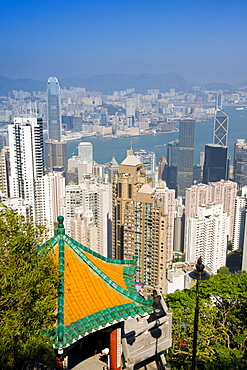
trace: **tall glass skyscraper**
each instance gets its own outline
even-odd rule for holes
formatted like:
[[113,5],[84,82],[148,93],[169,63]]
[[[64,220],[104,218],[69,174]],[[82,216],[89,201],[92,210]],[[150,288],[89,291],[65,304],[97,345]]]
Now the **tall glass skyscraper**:
[[228,123],[229,119],[228,115],[223,112],[222,107],[222,95],[220,91],[218,94],[217,92],[216,105],[216,112],[214,120],[214,144],[227,146],[228,134]]
[[239,187],[242,188],[242,187],[247,185],[247,145],[244,140],[245,139],[238,139],[236,143],[234,145],[234,181],[237,182]]
[[195,124],[195,120],[180,120],[179,131],[179,143],[178,158],[177,181],[177,195],[185,197],[185,189],[189,187],[193,184],[193,172],[194,150],[194,144]]
[[48,79],[47,88],[47,112],[48,134],[48,139],[52,140],[56,140],[60,141],[61,139],[62,126],[61,123],[61,100],[60,87],[58,81],[56,77],[51,77]]
[[228,152],[228,148],[227,146],[212,144],[206,144],[205,149],[205,157],[203,171],[203,183],[208,184],[211,182],[216,182],[222,180],[228,180],[229,163]]

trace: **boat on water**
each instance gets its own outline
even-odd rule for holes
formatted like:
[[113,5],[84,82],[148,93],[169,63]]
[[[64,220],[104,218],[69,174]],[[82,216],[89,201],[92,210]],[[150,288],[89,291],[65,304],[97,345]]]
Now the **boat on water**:
[[87,132],[78,132],[76,133],[69,133],[62,135],[62,140],[64,141],[77,140],[82,139],[88,137],[94,136],[97,134],[94,132],[89,133]]
[[166,145],[167,144],[164,144],[160,145],[155,145],[155,147],[165,147]]
[[116,139],[119,138],[115,135],[103,135],[102,138],[105,139]]
[[237,108],[235,109],[237,110],[244,110],[244,107],[239,107]]

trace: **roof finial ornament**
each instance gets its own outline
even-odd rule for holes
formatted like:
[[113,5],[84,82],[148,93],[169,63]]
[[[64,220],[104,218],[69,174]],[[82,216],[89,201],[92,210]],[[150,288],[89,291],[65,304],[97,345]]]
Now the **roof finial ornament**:
[[63,216],[59,216],[57,217],[58,225],[57,234],[65,234],[64,223],[63,225],[64,218]]

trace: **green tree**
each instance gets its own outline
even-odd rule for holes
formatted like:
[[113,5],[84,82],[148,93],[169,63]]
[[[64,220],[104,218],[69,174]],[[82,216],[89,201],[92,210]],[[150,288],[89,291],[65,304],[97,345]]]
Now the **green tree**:
[[59,276],[58,269],[51,255],[46,251],[39,252],[37,248],[42,242],[45,236],[45,229],[41,226],[33,226],[33,224],[25,221],[13,211],[6,208],[2,207],[0,211],[0,334],[0,369],[22,369],[31,368],[39,363],[48,364],[54,362],[54,353],[52,349],[52,344],[44,331],[53,328],[56,318],[55,314],[56,308],[57,287],[59,280]]
[[[197,361],[198,369],[218,370],[223,369],[247,369],[247,362],[245,340],[247,336],[247,273],[244,272],[240,274],[235,274],[230,276],[221,274],[213,276],[208,280],[200,283],[200,301],[199,306],[200,310],[198,334],[197,357]],[[195,286],[189,290],[177,291],[167,296],[167,303],[173,312],[173,344],[169,354],[169,361],[174,369],[190,369],[191,367],[193,336],[193,329],[195,301]]]
[[217,270],[218,275],[219,274],[224,274],[231,275],[231,273],[228,267],[224,266],[223,266],[221,267]]

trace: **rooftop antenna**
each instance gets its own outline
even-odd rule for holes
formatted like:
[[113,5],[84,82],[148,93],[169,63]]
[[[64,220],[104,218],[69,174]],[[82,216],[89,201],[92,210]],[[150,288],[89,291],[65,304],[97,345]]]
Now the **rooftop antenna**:
[[133,155],[132,142],[131,140],[131,142],[130,148],[131,149],[127,150],[127,155]]

